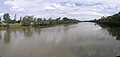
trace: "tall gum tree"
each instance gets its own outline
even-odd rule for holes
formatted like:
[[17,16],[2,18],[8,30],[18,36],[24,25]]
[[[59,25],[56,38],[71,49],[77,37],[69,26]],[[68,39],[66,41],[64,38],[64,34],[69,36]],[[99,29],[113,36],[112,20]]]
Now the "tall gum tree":
[[5,13],[3,16],[4,21],[7,25],[8,28],[11,21],[9,14],[10,13]]

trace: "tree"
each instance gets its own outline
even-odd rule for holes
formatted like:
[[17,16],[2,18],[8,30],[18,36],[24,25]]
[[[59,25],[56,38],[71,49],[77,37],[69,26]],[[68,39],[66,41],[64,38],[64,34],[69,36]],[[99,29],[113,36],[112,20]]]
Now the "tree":
[[45,17],[43,20],[46,21]]
[[10,13],[5,13],[3,16],[4,22],[7,23],[7,26],[8,28],[11,21],[9,14]]
[[51,16],[48,20],[50,21],[52,19]]
[[2,20],[0,16],[0,25],[2,22]]
[[60,17],[55,19],[57,20],[55,21],[58,21],[62,18]]
[[22,25],[25,26],[30,26],[32,21],[33,21],[33,16],[25,16],[24,18],[23,16]]
[[12,24],[17,23],[16,19],[12,20],[11,21]]
[[57,24],[61,23],[60,22],[61,17],[57,18],[55,20],[56,25]]
[[13,24],[18,22],[16,20],[17,18],[15,13],[14,20],[11,20],[11,24],[12,22]]
[[20,17],[20,20],[19,18],[18,23],[21,23],[22,17]]
[[37,18],[37,22],[41,22],[42,20],[42,18]]
[[68,21],[70,19],[66,17],[65,18],[64,16],[63,21]]

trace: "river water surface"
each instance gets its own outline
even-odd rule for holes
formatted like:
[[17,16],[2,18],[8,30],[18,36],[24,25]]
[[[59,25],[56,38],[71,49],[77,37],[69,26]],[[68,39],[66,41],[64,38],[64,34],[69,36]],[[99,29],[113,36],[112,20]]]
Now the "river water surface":
[[105,28],[98,25],[94,23],[78,23],[80,24],[67,25],[63,25],[51,27],[45,28],[34,28],[28,29],[10,30],[0,30],[0,56],[3,57],[117,57],[115,56],[120,55],[120,40],[118,40],[120,33],[119,28],[118,30],[116,29]]

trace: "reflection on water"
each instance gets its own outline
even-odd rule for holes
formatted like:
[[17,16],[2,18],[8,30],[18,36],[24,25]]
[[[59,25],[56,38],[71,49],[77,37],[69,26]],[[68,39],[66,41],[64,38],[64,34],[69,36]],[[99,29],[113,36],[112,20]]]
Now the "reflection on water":
[[120,40],[120,28],[113,28],[109,30],[113,36],[116,36],[116,40]]
[[0,30],[0,41],[2,37],[2,32]]
[[31,37],[33,34],[33,29],[22,29],[23,32],[26,37]]
[[6,32],[4,34],[4,41],[5,43],[9,43],[10,41],[11,35],[10,34],[10,30],[6,30]]
[[111,27],[101,24],[99,24],[102,28],[107,30],[112,36],[116,37],[116,40],[120,40],[120,27]]
[[119,34],[120,32],[118,28],[110,28],[104,27],[100,25],[93,23],[78,23],[80,24],[68,25],[64,25],[52,27],[46,28],[33,28],[17,30],[1,30],[0,33],[0,56],[5,57],[114,57],[118,55],[120,55],[120,41],[117,41],[116,38],[119,38]]

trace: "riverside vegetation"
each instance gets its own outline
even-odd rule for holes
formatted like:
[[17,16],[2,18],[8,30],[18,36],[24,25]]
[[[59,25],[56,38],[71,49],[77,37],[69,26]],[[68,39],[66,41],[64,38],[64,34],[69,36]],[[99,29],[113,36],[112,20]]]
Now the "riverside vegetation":
[[28,16],[20,17],[19,21],[16,17],[16,15],[14,16],[14,20],[11,19],[9,15],[9,13],[5,13],[3,16],[3,22],[1,18],[0,19],[0,29],[4,29],[13,28],[25,28],[38,27],[45,27],[58,25],[65,24],[74,24],[79,22],[79,20],[74,19],[70,19],[66,17],[62,18],[60,17],[55,19],[49,18],[50,19],[41,18],[37,18],[33,16]]
[[102,16],[104,17],[101,17],[101,19],[95,20],[97,19],[88,21],[89,22],[95,22],[99,24],[103,24],[108,26],[111,27],[120,27],[120,12],[111,16],[106,17]]

